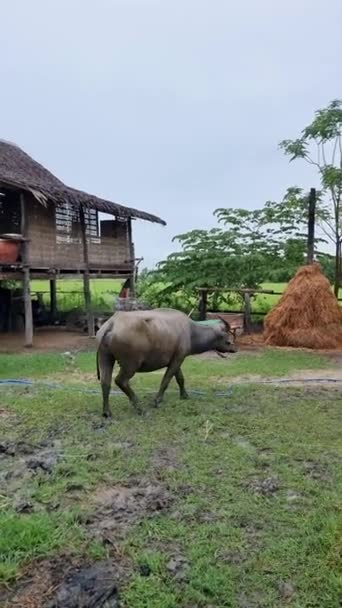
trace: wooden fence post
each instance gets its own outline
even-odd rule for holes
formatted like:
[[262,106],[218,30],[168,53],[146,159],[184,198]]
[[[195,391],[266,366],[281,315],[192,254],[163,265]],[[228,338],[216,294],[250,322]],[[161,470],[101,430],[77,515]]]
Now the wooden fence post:
[[246,333],[250,334],[251,328],[251,306],[250,295],[251,295],[249,291],[245,291],[243,292],[244,302],[244,328]]
[[198,293],[200,293],[199,310],[199,316],[201,321],[206,320],[207,310],[207,298],[208,294],[207,290],[203,289]]
[[57,304],[56,283],[56,279],[50,279],[50,312],[53,319],[55,320],[57,311]]

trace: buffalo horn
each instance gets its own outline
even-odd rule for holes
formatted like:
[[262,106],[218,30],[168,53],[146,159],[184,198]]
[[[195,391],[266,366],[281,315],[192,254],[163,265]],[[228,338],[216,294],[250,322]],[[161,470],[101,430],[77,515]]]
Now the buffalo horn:
[[227,332],[230,332],[231,330],[230,324],[222,317],[220,316],[217,317],[222,321],[225,326],[227,330]]

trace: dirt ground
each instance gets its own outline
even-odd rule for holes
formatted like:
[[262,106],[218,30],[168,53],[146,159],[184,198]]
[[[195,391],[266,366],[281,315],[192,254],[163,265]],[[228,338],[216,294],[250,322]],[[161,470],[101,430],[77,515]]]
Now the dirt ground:
[[[36,328],[34,338],[34,346],[28,349],[23,346],[24,335],[20,333],[0,334],[0,353],[41,352],[73,352],[90,351],[95,349],[95,340],[79,331],[72,331],[59,327]],[[342,350],[317,350],[316,353],[326,355],[331,362],[331,367],[319,370],[300,372],[291,375],[282,381],[289,381],[293,384],[301,385],[308,381],[312,383],[318,378],[317,384],[328,383],[332,384],[342,382]],[[237,338],[238,349],[245,354],[255,355],[270,347],[264,346],[262,333],[244,335]],[[255,376],[249,377],[245,375],[234,379],[235,383],[248,382],[254,382],[260,379]],[[212,351],[198,356],[207,359],[216,359],[218,355]],[[263,381],[278,384],[279,378],[263,378]],[[290,348],[285,349],[289,351],[294,350]],[[286,347],[278,347],[284,350]],[[311,352],[312,350],[302,349]]]
[[90,338],[85,333],[74,331],[68,331],[61,327],[36,328],[34,335],[34,345],[31,350],[24,347],[24,336],[21,332],[15,333],[0,333],[0,353],[35,352],[44,351],[57,352],[90,350],[95,348],[95,340]]
[[[0,353],[30,352],[47,351],[52,352],[93,350],[95,347],[95,340],[87,336],[84,332],[78,331],[67,330],[63,327],[44,327],[35,329],[34,338],[34,344],[31,350],[24,347],[24,334],[20,332],[4,333],[0,333]],[[247,334],[240,336],[236,340],[239,350],[243,351],[258,352],[271,347],[264,345],[263,334],[259,332],[252,334]],[[342,359],[342,349],[334,350],[316,350],[315,352],[324,354],[337,360]],[[212,353],[205,353],[203,357],[217,357]],[[283,347],[278,347],[284,350],[292,350],[294,349]],[[309,352],[314,352],[309,349],[303,349]]]
[[[24,347],[24,334],[20,332],[4,333],[0,333],[0,353],[5,353],[28,352],[31,350],[34,352],[46,351],[55,352],[91,350],[95,348],[95,341],[82,332],[67,330],[63,327],[44,327],[35,329],[34,338],[34,344],[32,349],[28,349]],[[253,334],[239,337],[237,341],[240,349],[244,351],[254,351],[266,348],[263,344],[262,334]],[[216,356],[208,352],[205,357]]]
[[[191,409],[174,417],[175,424],[180,420],[174,435],[164,434],[165,422],[154,417],[153,447],[149,432],[138,451],[140,427],[130,432],[131,419],[125,428],[125,416],[121,420],[121,431],[117,433],[97,416],[93,417],[78,409],[77,433],[72,432],[69,415],[60,410],[63,421],[52,419],[37,439],[25,431],[30,427],[24,417],[25,435],[19,434],[20,416],[5,403],[0,409],[0,418],[10,431],[0,440],[0,494],[22,518],[39,517],[47,513],[60,514],[80,503],[82,507],[75,523],[82,528],[86,544],[103,549],[100,560],[63,548],[50,557],[33,559],[23,566],[17,583],[0,591],[0,606],[11,608],[114,608],[133,605],[121,602],[120,595],[130,579],[158,580],[157,568],[165,568],[163,583],[169,578],[175,588],[189,586],[192,561],[176,533],[174,539],[165,540],[153,526],[160,516],[167,515],[169,528],[177,531],[176,524],[198,526],[198,538],[203,542],[209,528],[220,524],[227,508],[227,496],[247,492],[242,499],[248,507],[248,495],[256,495],[270,506],[275,495],[284,501],[284,511],[300,509],[301,501],[309,501],[312,480],[324,489],[333,485],[334,476],[322,455],[322,462],[309,452],[312,440],[311,409],[307,424],[306,455],[292,461],[285,471],[295,471],[294,478],[284,479],[282,443],[278,455],[273,456],[274,448],[267,431],[253,423],[258,396],[252,395],[247,404],[237,391],[233,403],[211,410],[204,399],[201,406],[208,407],[205,417],[204,441],[196,440],[191,457],[182,461],[187,446],[184,437],[194,414]],[[293,386],[307,386],[319,404],[320,396],[326,405],[315,412],[328,425],[328,411],[341,399],[338,391],[342,382],[342,351],[325,352],[332,364],[323,369],[295,371],[288,375],[276,378],[246,374],[229,378],[229,385],[257,382],[278,385],[288,382]],[[0,336],[0,353],[94,350],[95,342],[83,334],[58,328],[36,330],[34,349],[23,349],[23,335]],[[229,533],[237,527],[246,545],[219,546],[214,555],[222,564],[232,564],[232,568],[251,571],[247,556],[263,549],[263,518],[252,520],[247,508],[245,514],[235,521],[232,515],[226,524]],[[260,334],[240,337],[238,343],[243,355],[257,358],[265,349]],[[136,527],[138,539],[140,524],[150,526],[147,548],[135,562],[136,539],[128,552],[131,530]],[[199,497],[197,504],[191,473],[192,462],[198,463],[205,448],[210,462],[196,490]],[[292,580],[278,580],[279,606],[287,605],[298,592]],[[251,458],[241,457],[233,474],[231,468],[235,458],[223,460],[217,468],[216,454],[229,449],[234,457],[235,444]],[[296,393],[279,391],[281,404],[287,406],[273,411],[283,417],[289,403],[302,402],[304,391]],[[266,605],[262,597],[248,596],[248,591],[237,597],[238,608],[257,608]],[[201,493],[213,474],[217,476],[216,494],[209,506]],[[78,369],[70,373],[69,382],[93,382],[94,374]],[[102,472],[101,458],[109,459],[108,469],[123,466],[122,479]],[[147,559],[155,552],[165,554],[165,567]],[[88,478],[82,476],[88,469],[99,481],[92,487]],[[26,387],[18,399],[29,400],[33,394]],[[295,423],[290,428],[289,443],[297,439]],[[74,464],[75,453],[81,454],[85,467]],[[138,458],[144,458],[144,469],[134,470]],[[228,379],[207,377],[223,387]],[[39,398],[31,408],[23,408],[26,417],[39,404]],[[259,416],[264,415],[264,395],[259,404]],[[216,359],[216,353],[205,353],[199,358]],[[63,490],[57,484],[51,493],[57,470],[61,472],[56,478]],[[302,486],[298,488],[293,482],[300,476]],[[227,410],[230,416],[228,430],[225,425]],[[209,600],[205,606],[223,605]],[[213,428],[209,423],[210,417],[216,421]],[[127,465],[132,466],[132,473],[126,473]],[[292,408],[288,415],[295,416],[296,409]],[[198,555],[202,556],[202,547],[198,544]],[[186,603],[189,608],[200,604]],[[189,503],[181,501],[189,495]],[[325,440],[319,436],[319,445]],[[233,483],[227,492],[227,483]],[[68,432],[70,442],[66,448]]]

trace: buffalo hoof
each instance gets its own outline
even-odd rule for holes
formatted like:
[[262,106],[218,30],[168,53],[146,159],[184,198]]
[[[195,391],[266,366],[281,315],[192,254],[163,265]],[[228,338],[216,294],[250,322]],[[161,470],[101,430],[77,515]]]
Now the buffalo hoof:
[[162,400],[158,398],[156,398],[153,403],[153,404],[155,408],[159,408],[161,406]]
[[183,392],[180,396],[180,399],[183,400],[188,400],[189,398],[189,394],[187,392]]
[[112,413],[109,409],[108,411],[103,411],[103,417],[107,419],[112,419]]
[[138,415],[142,415],[144,414],[143,410],[139,404],[140,403],[132,403],[133,407],[135,411]]

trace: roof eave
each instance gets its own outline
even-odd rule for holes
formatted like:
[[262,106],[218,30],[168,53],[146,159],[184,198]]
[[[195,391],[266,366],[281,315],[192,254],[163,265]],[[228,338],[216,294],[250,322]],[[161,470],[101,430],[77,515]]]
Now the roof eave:
[[101,212],[117,216],[144,220],[166,226],[166,222],[157,216],[152,214],[99,198],[95,196],[66,186],[64,191],[53,192],[25,184],[25,186],[17,182],[0,180],[0,184],[7,185],[12,188],[29,192],[34,195],[39,202],[42,202],[41,197],[52,202],[57,205],[63,203],[63,201],[69,201],[72,205],[77,206],[82,205],[86,207],[95,209]]

